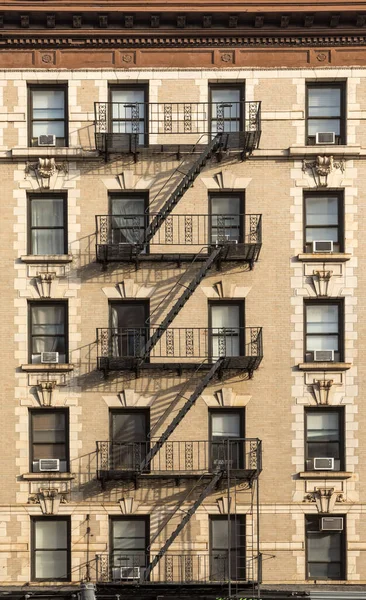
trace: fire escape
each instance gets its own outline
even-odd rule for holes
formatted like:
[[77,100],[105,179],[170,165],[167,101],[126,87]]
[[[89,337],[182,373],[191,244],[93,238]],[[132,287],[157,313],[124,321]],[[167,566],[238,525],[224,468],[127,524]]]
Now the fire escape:
[[[140,261],[175,260],[190,262],[184,277],[190,281],[178,280],[170,295],[175,298],[177,290],[182,291],[158,326],[150,325],[154,312],[142,328],[105,328],[97,330],[98,368],[107,376],[110,371],[136,370],[137,376],[141,369],[193,369],[193,375],[172,405],[185,400],[174,418],[156,439],[151,433],[147,442],[126,444],[103,441],[97,442],[97,476],[104,489],[110,480],[132,479],[137,487],[145,478],[195,479],[196,498],[184,512],[184,516],[158,551],[154,553],[150,547],[143,564],[138,564],[140,582],[152,582],[160,563],[168,561],[170,548],[207,496],[224,484],[230,487],[230,476],[246,481],[251,489],[261,470],[261,442],[256,439],[244,439],[218,444],[211,441],[184,442],[170,441],[171,436],[208,385],[226,369],[245,371],[250,378],[260,364],[263,355],[261,327],[214,330],[207,328],[173,328],[172,323],[212,267],[220,268],[223,261],[242,261],[252,269],[261,249],[261,215],[238,215],[235,219],[236,234],[234,241],[228,232],[234,218],[230,215],[218,215],[215,224],[215,236],[210,235],[210,215],[173,215],[173,210],[210,159],[215,155],[221,160],[222,154],[232,148],[240,151],[243,158],[247,156],[258,146],[260,134],[260,106],[255,107],[248,127],[237,133],[226,132],[224,119],[214,135],[204,131],[205,144],[195,144],[188,154],[189,168],[184,170],[187,156],[177,170],[182,176],[176,188],[169,195],[157,214],[125,215],[122,222],[112,215],[97,216],[97,259],[106,269],[110,262]],[[107,156],[112,152],[132,152],[137,159],[137,149],[141,136],[141,128],[130,134],[113,133],[108,128],[108,112],[110,107],[98,104],[96,108],[97,131],[96,136],[97,146]],[[202,134],[202,128],[192,126],[192,111],[185,108],[184,134],[195,129]],[[109,581],[111,577],[110,568],[106,574],[105,563],[99,565],[100,581]],[[187,497],[178,503],[164,526],[179,512]],[[163,134],[175,132],[171,119],[165,122]],[[129,228],[128,240],[120,242],[122,228]],[[137,106],[130,111],[138,123],[138,112]],[[240,350],[233,351],[234,339],[239,341]],[[176,152],[180,156],[187,148],[180,145]],[[149,132],[149,139],[160,137],[155,133]],[[145,112],[153,109],[145,106]],[[187,254],[187,246],[192,248]]]

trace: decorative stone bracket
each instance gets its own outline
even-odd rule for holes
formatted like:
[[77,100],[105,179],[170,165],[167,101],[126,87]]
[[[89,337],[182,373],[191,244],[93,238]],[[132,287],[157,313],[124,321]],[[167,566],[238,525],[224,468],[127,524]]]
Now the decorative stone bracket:
[[343,173],[345,169],[345,161],[342,159],[335,161],[334,160],[333,156],[327,156],[317,156],[315,161],[311,161],[303,160],[302,172],[306,173],[309,169],[313,176],[315,183],[317,187],[323,188],[328,186],[328,176],[332,173],[334,169],[339,169]]
[[56,380],[48,380],[46,381],[37,381],[37,392],[40,404],[46,407],[52,406],[52,397],[54,389],[56,388],[57,382]]
[[32,173],[36,177],[38,184],[40,188],[46,190],[50,189],[50,183],[51,177],[57,173],[63,173],[65,176],[68,172],[67,162],[65,162],[57,165],[54,158],[39,158],[37,163],[26,163],[25,172],[26,176]]
[[220,498],[216,499],[217,504],[220,514],[226,515],[229,514],[232,508],[232,497],[229,498],[225,496]]
[[313,395],[318,405],[326,405],[330,404],[329,399],[330,401],[330,392],[334,382],[333,380],[327,380],[315,380],[310,386],[312,390]]
[[314,270],[312,276],[313,283],[315,291],[318,297],[328,297],[329,283],[334,272],[330,270],[329,271],[323,270]]
[[336,502],[344,502],[346,501],[342,493],[336,492],[334,488],[319,488],[317,487],[311,492],[306,495],[303,502],[316,503],[317,509],[319,513],[332,513],[334,509]]
[[37,275],[37,281],[36,279],[37,289],[39,294],[41,298],[51,298],[51,294],[52,284],[56,276],[56,272],[39,272]]
[[58,488],[40,488],[37,493],[29,497],[28,502],[30,504],[40,504],[41,509],[43,514],[48,515],[53,515],[58,514],[60,503],[67,503],[66,496],[66,492],[60,492]]

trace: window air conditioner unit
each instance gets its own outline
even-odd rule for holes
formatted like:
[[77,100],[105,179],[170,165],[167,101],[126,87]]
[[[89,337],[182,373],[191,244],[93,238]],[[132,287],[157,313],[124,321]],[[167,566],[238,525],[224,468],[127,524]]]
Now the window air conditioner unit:
[[333,132],[320,132],[316,133],[316,144],[335,144],[335,133]]
[[334,350],[315,350],[314,353],[314,361],[317,362],[333,362],[334,360]]
[[59,353],[57,352],[41,352],[41,363],[48,363],[57,364],[59,361]]
[[121,579],[126,580],[140,580],[140,567],[119,567],[113,569],[113,579],[117,579],[117,580]]
[[318,241],[313,241],[313,252],[316,253],[329,253],[333,252],[333,241],[326,241],[316,240]]
[[40,135],[38,138],[38,146],[56,146],[56,136],[51,134],[52,135]]
[[59,459],[40,459],[39,462],[39,470],[42,471],[59,471],[60,469],[60,463]]
[[320,523],[320,531],[342,531],[343,529],[343,517],[322,517]]
[[334,458],[330,457],[318,457],[314,458],[314,470],[334,470]]

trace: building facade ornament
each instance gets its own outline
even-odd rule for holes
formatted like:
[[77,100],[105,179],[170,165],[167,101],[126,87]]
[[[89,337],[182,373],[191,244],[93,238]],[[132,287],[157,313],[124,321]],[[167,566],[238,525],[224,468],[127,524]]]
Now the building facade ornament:
[[330,392],[332,387],[334,383],[334,380],[328,380],[322,379],[324,380],[315,380],[311,385],[313,395],[318,405],[328,405],[330,398]]
[[335,161],[333,156],[328,156],[324,155],[322,156],[318,155],[315,160],[309,161],[304,158],[303,163],[302,170],[305,174],[308,170],[312,173],[316,186],[320,188],[328,187],[328,176],[332,173],[334,169],[339,169],[343,173],[345,169],[345,161],[342,159]]
[[334,271],[329,270],[314,270],[313,273],[312,278],[315,291],[318,297],[328,297],[329,284]]
[[43,381],[39,380],[37,383],[37,393],[40,404],[45,407],[49,407],[52,406],[52,400],[53,392],[57,385],[57,380],[51,380]]
[[65,492],[61,492],[58,488],[39,488],[39,491],[36,493],[31,495],[28,500],[28,504],[39,504],[43,515],[54,515],[58,514],[60,505],[61,504],[67,503],[66,496]]
[[51,298],[52,282],[55,280],[56,274],[55,272],[39,272],[36,280],[37,288],[40,298],[46,299]]
[[346,501],[342,493],[337,492],[334,487],[330,488],[323,488],[317,487],[311,492],[307,493],[304,499],[304,503],[315,503],[317,508],[318,512],[322,514],[332,513],[334,510],[336,502],[342,503]]
[[54,158],[39,158],[37,163],[26,162],[25,173],[26,176],[32,174],[35,176],[41,189],[50,189],[50,181],[53,176],[58,173],[63,173],[65,176],[68,172],[68,168],[66,163],[57,164]]

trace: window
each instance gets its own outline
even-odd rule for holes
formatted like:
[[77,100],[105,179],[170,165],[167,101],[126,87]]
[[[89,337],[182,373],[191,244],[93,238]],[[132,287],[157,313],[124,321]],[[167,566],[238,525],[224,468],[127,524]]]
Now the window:
[[244,239],[243,225],[244,215],[244,199],[243,194],[224,193],[220,194],[210,194],[211,232],[211,243],[230,241],[233,242],[243,243]]
[[315,461],[316,458],[325,458],[330,459],[329,465],[333,464],[334,471],[344,470],[344,456],[343,411],[328,408],[327,410],[321,410],[315,409],[306,411],[306,470],[313,471],[315,467],[319,468],[320,461]]
[[[245,542],[246,536],[245,515],[232,515],[229,520],[227,515],[210,516],[210,555],[211,563],[210,568],[212,581],[224,581],[228,579],[230,574],[230,580],[245,580],[246,576],[245,561]],[[230,552],[229,549],[229,522],[230,524]]]
[[129,410],[111,411],[111,437],[112,441],[111,456],[112,469],[123,470],[136,470],[146,455],[147,451],[147,443],[149,428],[149,411],[133,409],[135,410]]
[[[244,456],[245,450],[243,441],[241,441],[244,436],[244,410],[224,410],[220,409],[210,411],[210,438],[212,446],[211,457],[212,455],[212,467],[227,467],[229,462],[230,469],[237,469],[244,468]],[[228,446],[227,440],[231,440]]]
[[110,315],[112,331],[113,356],[134,358],[138,356],[147,340],[148,334],[148,330],[146,323],[148,316],[148,303],[145,301],[127,301],[123,302],[110,302]]
[[[32,302],[29,306],[30,328],[30,363],[53,362],[65,363],[68,361],[67,340],[67,304],[62,302]],[[42,353],[52,353],[58,353],[58,357],[42,356]],[[45,360],[47,358],[52,360]]]
[[[67,116],[67,87],[62,85],[33,85],[29,87],[29,130],[30,146],[39,146],[39,136],[55,136],[57,146],[63,147],[68,145]],[[48,143],[44,145],[53,145],[53,143]]]
[[[305,358],[306,362],[312,362],[318,360],[326,362],[333,360],[338,362],[343,360],[343,306],[341,302],[307,302],[305,305],[305,334],[306,338],[305,349]],[[325,354],[319,354],[321,350]]]
[[53,580],[55,581],[70,580],[70,521],[68,517],[60,518],[32,518],[32,580]]
[[313,252],[313,241],[333,241],[333,252],[342,252],[344,249],[343,240],[344,236],[343,231],[343,198],[340,193],[332,192],[317,193],[306,193],[304,198],[305,218],[305,252]]
[[48,194],[34,195],[29,197],[29,239],[28,250],[31,255],[62,255],[67,253],[67,221],[66,210],[67,204],[66,197],[58,195]]
[[146,85],[136,85],[132,86],[118,86],[110,88],[110,96],[112,105],[111,116],[111,133],[132,134],[138,134],[138,145],[147,145],[148,123],[147,119],[148,99],[148,89]]
[[[43,409],[30,412],[30,438],[31,450],[30,452],[31,472],[40,472],[40,460],[45,459],[55,459],[59,461],[58,466],[58,471],[63,472],[68,472],[68,411],[60,410]],[[45,470],[43,461],[42,470]]]
[[211,132],[214,134],[222,132],[238,132],[243,131],[243,116],[244,102],[244,86],[240,85],[228,84],[224,85],[220,84],[211,84],[209,90],[209,98],[211,114]]
[[214,360],[221,356],[231,357],[236,356],[242,356],[244,349],[244,330],[243,326],[244,316],[244,306],[242,302],[213,302],[209,304],[209,314],[211,337],[211,355]]
[[[306,515],[305,519],[307,560],[307,569],[306,578],[320,580],[345,580],[345,531],[334,530],[322,531],[321,528],[322,516],[318,515]],[[342,522],[345,523],[345,517]]]
[[133,193],[128,194],[119,194],[111,195],[110,200],[110,204],[112,217],[111,226],[111,244],[135,244],[143,241],[145,236],[145,230],[147,226],[147,217],[146,213],[147,201],[146,195]]
[[148,563],[146,555],[149,542],[149,521],[147,516],[145,517],[111,518],[111,553],[112,579],[140,580],[141,570]]
[[316,83],[307,83],[307,145],[314,145],[316,142],[316,133],[335,133],[335,142],[338,144],[345,144],[345,85],[341,83],[339,84],[324,83],[320,84]]

